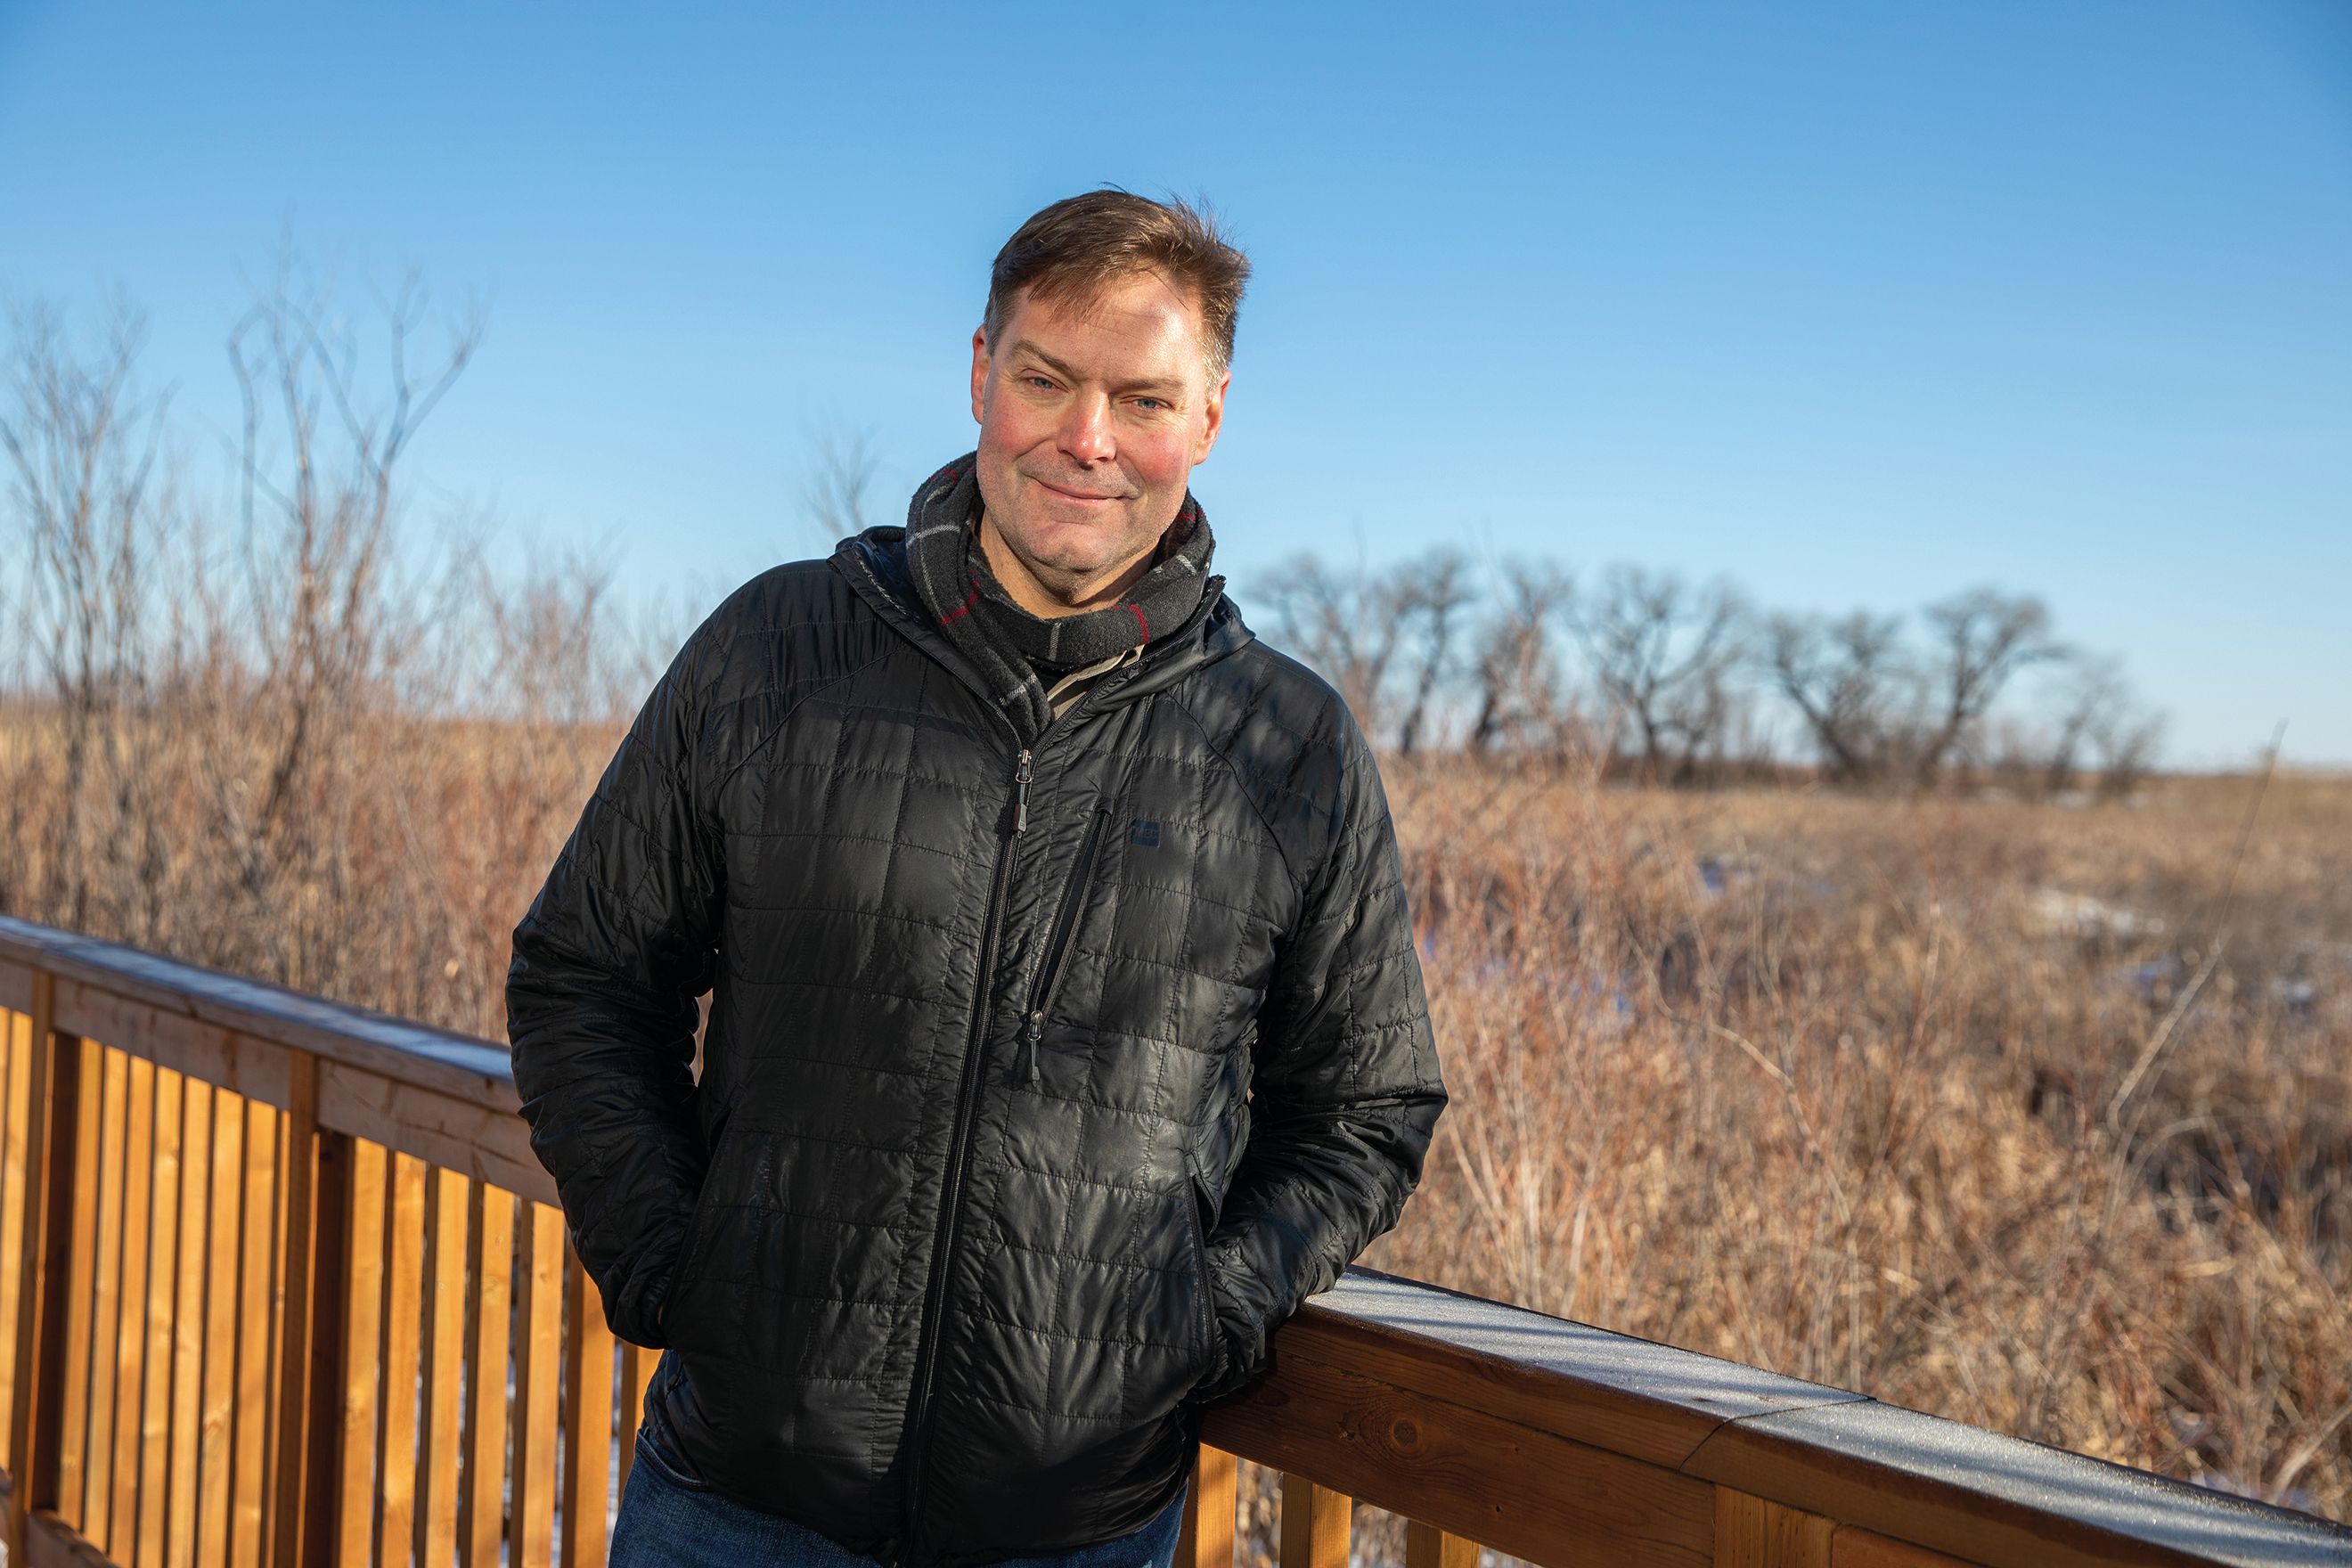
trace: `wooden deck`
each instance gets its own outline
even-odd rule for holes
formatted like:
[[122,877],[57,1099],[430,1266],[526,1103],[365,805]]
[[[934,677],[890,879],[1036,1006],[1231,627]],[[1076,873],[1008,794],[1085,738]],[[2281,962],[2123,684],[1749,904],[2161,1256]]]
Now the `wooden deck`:
[[[602,1564],[612,1474],[624,1475],[653,1353],[615,1342],[565,1239],[551,1182],[530,1154],[502,1047],[0,917],[0,1458],[11,1563],[167,1568]],[[1555,1568],[1934,1568],[1937,1565],[2352,1564],[2352,1530],[1759,1371],[1358,1268],[1278,1331],[1273,1372],[1247,1400],[1211,1413],[1178,1565],[1233,1568],[1236,1455],[1282,1470],[1283,1568],[1345,1568],[1354,1500],[1407,1517],[1410,1568],[1474,1568],[1478,1544]]]

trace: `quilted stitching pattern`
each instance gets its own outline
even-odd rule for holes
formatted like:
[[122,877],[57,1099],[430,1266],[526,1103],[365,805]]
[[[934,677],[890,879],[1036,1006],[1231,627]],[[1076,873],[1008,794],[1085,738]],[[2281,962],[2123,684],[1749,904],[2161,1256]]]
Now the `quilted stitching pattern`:
[[[898,529],[878,528],[745,584],[696,632],[646,701],[515,937],[509,1025],[524,1111],[617,1333],[669,1350],[651,1403],[656,1432],[707,1481],[892,1564],[973,1564],[1103,1540],[1145,1522],[1183,1481],[1202,1403],[1246,1384],[1264,1366],[1268,1331],[1398,1218],[1444,1100],[1386,806],[1369,750],[1336,694],[1301,666],[1255,641],[1223,598],[1097,684],[1036,743],[1025,832],[1012,832],[1013,742],[950,647],[926,626],[904,577]],[[698,994],[712,991],[700,1087],[689,1078]],[[1022,1030],[1038,1014],[1033,1081]]]

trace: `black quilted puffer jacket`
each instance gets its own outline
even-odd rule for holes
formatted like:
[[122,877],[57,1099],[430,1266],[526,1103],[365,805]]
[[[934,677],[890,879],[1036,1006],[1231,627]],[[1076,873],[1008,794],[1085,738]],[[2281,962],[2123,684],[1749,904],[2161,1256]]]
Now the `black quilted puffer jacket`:
[[[1184,1483],[1203,1402],[1244,1387],[1265,1364],[1269,1331],[1399,1217],[1444,1100],[1390,820],[1371,755],[1340,699],[1304,667],[1256,641],[1222,593],[1096,685],[1026,748],[923,610],[906,573],[899,527],[845,539],[829,560],[779,566],[736,591],[688,640],[636,718],[516,935],[507,994],[514,1071],[535,1149],[555,1177],[576,1247],[621,1337],[667,1350],[647,1400],[653,1436],[704,1483],[892,1565],[975,1564],[1108,1540],[1145,1524]],[[711,992],[701,1079],[690,1076],[698,995]]]

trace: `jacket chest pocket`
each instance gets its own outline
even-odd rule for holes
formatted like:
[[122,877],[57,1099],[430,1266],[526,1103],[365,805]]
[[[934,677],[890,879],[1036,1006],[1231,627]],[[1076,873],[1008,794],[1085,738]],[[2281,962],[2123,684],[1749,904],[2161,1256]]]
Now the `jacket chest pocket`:
[[1038,1049],[1049,1016],[1068,970],[1083,914],[1095,887],[1107,836],[1115,816],[1110,806],[1099,805],[1091,811],[1071,870],[1056,900],[1024,1011],[1021,1033],[1024,1082],[1034,1088],[1041,1082]]

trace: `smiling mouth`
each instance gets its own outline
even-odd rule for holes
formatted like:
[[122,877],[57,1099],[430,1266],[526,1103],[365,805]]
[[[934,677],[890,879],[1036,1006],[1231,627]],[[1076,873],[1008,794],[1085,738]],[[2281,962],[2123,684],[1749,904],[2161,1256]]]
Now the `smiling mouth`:
[[1051,492],[1065,499],[1085,502],[1103,502],[1115,501],[1125,498],[1115,494],[1097,494],[1072,490],[1032,476],[1033,481]]

